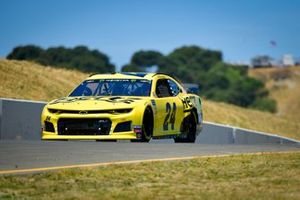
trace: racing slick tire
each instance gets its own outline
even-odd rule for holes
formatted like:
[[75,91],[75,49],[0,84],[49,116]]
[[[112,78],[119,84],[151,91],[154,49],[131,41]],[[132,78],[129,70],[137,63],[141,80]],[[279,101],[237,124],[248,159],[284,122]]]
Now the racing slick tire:
[[130,141],[132,142],[143,142],[147,143],[151,140],[153,133],[153,126],[154,124],[153,113],[150,107],[147,107],[144,113],[143,119],[142,130],[142,134],[141,139],[136,139]]
[[112,139],[106,140],[108,139],[104,140],[96,140],[96,142],[117,142],[117,140]]
[[183,124],[182,123],[183,129],[182,134],[175,138],[174,139],[175,143],[194,143],[196,139],[197,129],[197,118],[195,112],[191,112],[191,114],[187,117],[184,119]]

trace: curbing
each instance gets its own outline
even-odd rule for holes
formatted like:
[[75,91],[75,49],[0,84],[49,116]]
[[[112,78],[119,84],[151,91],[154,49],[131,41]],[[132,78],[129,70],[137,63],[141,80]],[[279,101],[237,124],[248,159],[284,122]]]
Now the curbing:
[[[40,116],[43,108],[46,102],[38,101],[20,100],[16,99],[0,98],[0,140],[40,140],[40,129],[41,131]],[[203,144],[300,144],[300,141],[272,134],[237,127],[209,122],[204,122],[202,131],[197,138],[196,143]]]

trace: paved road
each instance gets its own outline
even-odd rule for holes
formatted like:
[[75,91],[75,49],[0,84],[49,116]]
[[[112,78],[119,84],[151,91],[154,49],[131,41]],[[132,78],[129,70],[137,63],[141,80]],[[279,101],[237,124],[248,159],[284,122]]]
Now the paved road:
[[262,152],[285,151],[300,151],[300,145],[214,145],[192,144],[177,144],[154,142],[147,144],[136,143],[114,142],[72,141],[0,141],[0,171],[6,170],[23,169],[43,167],[47,167],[93,163],[111,162],[118,161],[153,159],[179,157],[191,156],[212,155],[230,154]]

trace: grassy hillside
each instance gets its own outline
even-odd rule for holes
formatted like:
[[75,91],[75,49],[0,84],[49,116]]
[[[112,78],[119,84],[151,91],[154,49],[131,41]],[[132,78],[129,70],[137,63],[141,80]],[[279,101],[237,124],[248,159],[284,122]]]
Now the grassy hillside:
[[272,114],[267,112],[263,112],[255,110],[247,109],[223,103],[218,103],[210,101],[204,101],[204,118],[206,121],[210,121],[225,124],[251,129],[262,131],[293,138],[300,140],[300,125],[299,121],[295,120],[291,120],[287,118],[278,116],[276,114]]
[[38,100],[48,101],[52,99],[60,97],[65,96],[86,77],[89,75],[78,71],[62,69],[57,68],[45,67],[35,63],[24,61],[16,61],[0,60],[0,73],[1,77],[0,82],[0,97],[13,98],[23,99]]
[[[44,67],[34,63],[23,61],[14,61],[0,60],[0,73],[1,77],[0,82],[0,97],[25,99],[49,101],[49,100],[67,95],[71,90],[85,78],[89,75],[87,74],[76,71],[56,68]],[[280,114],[271,114],[270,113],[247,109],[223,103],[217,103],[212,101],[204,100],[204,120],[209,121],[226,124],[273,133],[278,134],[297,139],[300,139],[300,131],[299,114],[296,109],[300,110],[298,106],[290,113],[286,111],[282,111],[284,106],[285,102],[279,103],[280,107]],[[290,93],[284,95],[289,95],[296,94],[299,90],[293,92],[293,88],[291,88]],[[297,89],[300,85],[297,81],[293,87]],[[295,98],[290,97],[296,104],[294,105],[299,105]],[[293,114],[298,117],[293,118]],[[280,91],[284,92],[284,88]]]
[[300,124],[300,67],[291,67],[287,68],[276,68],[256,69],[250,70],[250,75],[255,77],[265,82],[268,89],[269,89],[271,97],[277,101],[278,107],[278,111],[277,115],[292,120],[297,120]]

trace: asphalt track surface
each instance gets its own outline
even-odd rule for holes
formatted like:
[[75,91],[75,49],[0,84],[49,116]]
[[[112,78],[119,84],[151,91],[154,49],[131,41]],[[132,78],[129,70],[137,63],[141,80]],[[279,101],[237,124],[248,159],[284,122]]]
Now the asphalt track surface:
[[111,142],[77,141],[6,141],[0,140],[0,174],[6,171],[11,170],[33,169],[69,166],[98,163],[111,163],[122,161],[129,161],[146,160],[172,158],[179,158],[199,156],[222,155],[265,152],[276,152],[295,151],[300,152],[300,145],[225,145],[191,144],[180,144],[170,143],[170,141],[156,141],[149,143]]

